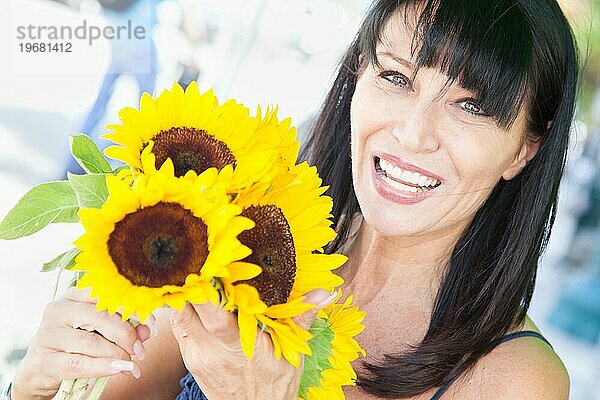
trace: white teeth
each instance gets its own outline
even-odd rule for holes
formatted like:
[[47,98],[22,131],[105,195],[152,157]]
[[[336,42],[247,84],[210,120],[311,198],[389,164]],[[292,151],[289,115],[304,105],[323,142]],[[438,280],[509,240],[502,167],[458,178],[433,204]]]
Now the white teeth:
[[383,179],[384,181],[393,187],[399,190],[410,192],[414,193],[423,191],[422,189],[411,186],[405,185],[399,182],[395,181],[391,179],[384,175]]
[[[384,159],[379,159],[379,165],[386,175],[394,178],[394,179],[420,186],[421,187],[433,187],[440,182],[436,179],[430,178],[418,173],[405,170],[393,165]],[[386,179],[386,182],[390,181],[403,186],[402,190],[414,191],[411,189],[417,189],[413,192],[422,191],[422,189],[407,185],[402,185],[402,184],[390,179]],[[409,189],[405,189],[403,188],[411,188]]]
[[[410,180],[412,177],[412,173],[408,171],[405,170],[401,172],[400,177],[399,179],[406,182],[410,182]],[[397,172],[396,169],[398,167],[394,167],[394,172]]]
[[380,159],[380,167],[385,170],[391,170],[392,168],[390,164],[390,163],[383,159]]
[[409,181],[407,181],[416,185],[420,184],[419,183],[419,182],[423,176],[415,172],[414,172],[410,175],[412,175]]

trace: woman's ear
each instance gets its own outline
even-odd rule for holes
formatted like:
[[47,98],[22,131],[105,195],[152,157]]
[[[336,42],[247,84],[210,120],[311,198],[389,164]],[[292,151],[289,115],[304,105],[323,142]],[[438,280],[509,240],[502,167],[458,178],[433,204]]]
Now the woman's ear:
[[529,161],[533,159],[537,153],[539,149],[541,141],[540,139],[531,139],[530,137],[526,137],[522,144],[519,152],[517,156],[513,162],[507,167],[502,175],[503,180],[508,180],[512,179],[519,174]]

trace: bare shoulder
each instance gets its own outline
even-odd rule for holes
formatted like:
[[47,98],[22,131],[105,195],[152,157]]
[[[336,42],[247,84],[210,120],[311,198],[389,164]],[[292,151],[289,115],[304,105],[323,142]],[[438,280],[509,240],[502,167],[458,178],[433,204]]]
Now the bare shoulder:
[[[456,398],[490,399],[501,400],[537,399],[552,400],[567,400],[569,396],[569,378],[566,368],[558,356],[548,344],[536,337],[519,337],[500,344],[492,351],[481,359],[470,373],[455,385],[454,392]],[[540,332],[529,319],[522,330],[529,330]]]

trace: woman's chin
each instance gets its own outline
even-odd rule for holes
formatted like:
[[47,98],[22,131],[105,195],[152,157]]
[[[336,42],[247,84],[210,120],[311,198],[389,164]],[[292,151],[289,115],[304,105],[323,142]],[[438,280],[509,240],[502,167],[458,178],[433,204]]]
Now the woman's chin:
[[414,215],[399,215],[399,213],[385,212],[381,212],[381,210],[363,210],[363,217],[372,230],[383,236],[391,238],[397,238],[422,235],[428,229],[423,223],[424,221]]

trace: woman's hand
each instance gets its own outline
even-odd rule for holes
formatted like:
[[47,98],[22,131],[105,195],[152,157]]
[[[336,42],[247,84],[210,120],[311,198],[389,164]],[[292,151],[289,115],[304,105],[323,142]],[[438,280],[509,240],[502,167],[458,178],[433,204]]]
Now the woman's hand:
[[89,298],[89,290],[79,290],[71,287],[63,297],[47,305],[39,328],[29,347],[26,355],[20,364],[13,383],[12,392],[12,400],[49,399],[57,392],[62,380],[84,377],[95,377],[108,376],[124,372],[139,378],[140,372],[138,365],[132,359],[133,355],[138,361],[144,358],[146,352],[142,343],[151,336],[151,327],[155,321],[152,315],[148,321],[150,326],[140,325],[135,329],[128,321],[123,321],[119,315],[109,315],[106,311],[97,313],[95,301]]
[[[303,367],[295,368],[284,359],[278,360],[274,357],[273,345],[269,335],[259,329],[253,357],[249,361],[242,351],[237,320],[234,314],[209,304],[193,305],[187,304],[181,312],[173,311],[171,315],[171,323],[174,335],[178,342],[184,362],[203,392],[209,400],[252,400],[257,399],[296,400]],[[318,311],[334,299],[327,291],[319,289],[309,293],[305,301],[317,305],[315,309],[310,310],[295,318],[295,322],[301,327],[308,330],[315,318]]]

